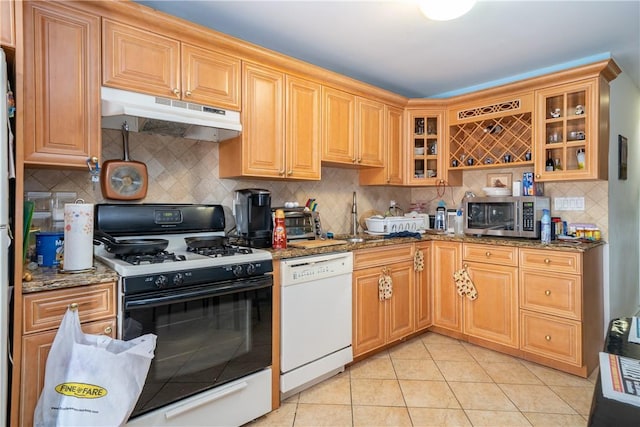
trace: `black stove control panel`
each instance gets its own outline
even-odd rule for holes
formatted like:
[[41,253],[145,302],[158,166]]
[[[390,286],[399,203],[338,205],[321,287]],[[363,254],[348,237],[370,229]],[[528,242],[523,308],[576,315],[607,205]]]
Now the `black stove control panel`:
[[145,293],[167,289],[172,289],[194,285],[211,284],[212,285],[227,281],[235,281],[267,274],[273,272],[273,265],[272,260],[266,260],[247,263],[232,264],[195,269],[179,270],[161,273],[136,276],[127,276],[122,279],[123,287],[123,291],[125,295],[131,295]]

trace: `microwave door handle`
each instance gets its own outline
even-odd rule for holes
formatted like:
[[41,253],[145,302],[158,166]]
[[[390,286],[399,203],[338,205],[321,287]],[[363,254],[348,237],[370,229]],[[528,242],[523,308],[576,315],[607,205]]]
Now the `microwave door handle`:
[[514,231],[516,231],[520,236],[521,230],[521,225],[522,217],[521,208],[519,203],[516,203],[516,215],[514,227]]

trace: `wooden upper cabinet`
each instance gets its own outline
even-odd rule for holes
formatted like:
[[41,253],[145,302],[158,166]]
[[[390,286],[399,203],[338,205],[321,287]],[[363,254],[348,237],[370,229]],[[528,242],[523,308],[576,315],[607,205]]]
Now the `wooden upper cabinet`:
[[106,86],[164,97],[176,98],[191,102],[236,110],[240,110],[240,78],[241,60],[215,51],[195,46],[164,36],[107,19],[103,19],[103,84]]
[[241,81],[240,77],[241,63],[240,59],[235,58],[216,52],[183,43],[182,48],[182,60],[183,68],[182,79],[183,99],[197,103],[222,107],[236,110],[240,110],[240,87]]
[[360,166],[384,167],[383,157],[385,150],[385,144],[384,125],[385,121],[384,110],[384,104],[379,102],[360,97],[356,97],[356,102],[356,144],[357,152],[356,163]]
[[319,84],[286,75],[286,151],[286,177],[293,179],[311,179],[316,180],[320,179],[321,170],[320,151],[320,123],[321,115],[320,104],[321,88]]
[[53,2],[23,2],[24,60],[24,99],[23,136],[24,162],[28,165],[79,167],[86,169],[87,158],[100,155],[100,17],[78,11]]
[[0,45],[4,46],[15,47],[15,5],[14,0],[2,0],[0,3]]
[[[608,102],[609,85],[605,82],[600,82],[598,78],[554,87],[536,92],[536,158],[535,167],[536,179],[542,181],[608,179],[608,110],[601,118],[601,108],[608,109],[608,105],[602,107],[600,100]],[[546,167],[546,159],[552,159],[554,166],[550,168]]]
[[404,113],[402,109],[385,105],[385,143],[384,168],[365,168],[360,171],[359,176],[360,185],[402,185],[404,181],[404,153],[405,153],[403,140],[404,118]]
[[220,178],[243,177],[252,177],[278,179],[320,180],[320,86],[314,83],[287,75],[276,70],[256,64],[245,62],[242,67],[243,82],[242,93],[243,109],[241,115],[243,131],[241,136],[220,143],[219,153],[220,157],[219,174]]
[[112,87],[165,97],[175,97],[180,95],[180,42],[176,40],[103,18],[103,85]]
[[355,96],[346,92],[328,87],[322,87],[322,93],[323,123],[322,136],[323,140],[322,145],[322,161],[338,164],[355,164],[356,160],[356,152],[354,131],[355,127]]

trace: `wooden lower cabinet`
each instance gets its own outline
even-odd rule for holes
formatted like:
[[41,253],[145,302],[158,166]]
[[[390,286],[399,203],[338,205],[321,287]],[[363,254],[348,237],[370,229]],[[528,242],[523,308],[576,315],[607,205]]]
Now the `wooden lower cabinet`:
[[437,327],[453,332],[462,333],[462,317],[463,303],[462,298],[457,292],[453,274],[462,267],[462,243],[449,241],[433,241],[431,264],[432,268],[433,304],[433,325]]
[[464,297],[464,319],[463,332],[471,338],[477,338],[516,349],[519,347],[518,333],[518,287],[517,248],[492,245],[470,244],[464,243],[463,248],[463,267],[467,270],[477,292],[477,297],[474,301]]
[[599,363],[598,354],[602,347],[604,336],[602,276],[602,245],[584,252],[565,252],[541,249],[520,249],[520,280],[521,290],[519,299],[520,319],[520,347],[524,358],[581,376],[587,377]]
[[[358,251],[354,252],[355,258],[353,278],[353,348],[354,358],[384,346],[407,336],[415,331],[414,306],[414,279],[415,275],[413,257],[413,244],[395,246],[393,254],[389,254],[385,248],[378,248]],[[379,279],[385,271],[392,279],[392,296],[385,300],[380,300],[379,293]]]
[[108,283],[83,286],[65,289],[46,291],[24,295],[23,303],[24,307],[21,368],[20,385],[20,426],[32,426],[35,407],[44,383],[46,362],[52,344],[61,320],[69,305],[74,303],[78,304],[83,332],[93,334],[104,334],[115,338],[117,333],[116,316],[116,285],[113,281]]

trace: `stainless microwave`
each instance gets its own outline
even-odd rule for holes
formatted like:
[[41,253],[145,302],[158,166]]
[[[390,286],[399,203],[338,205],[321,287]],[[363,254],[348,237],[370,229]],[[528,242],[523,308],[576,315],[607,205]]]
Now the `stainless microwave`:
[[464,202],[464,233],[474,235],[502,236],[511,237],[540,238],[540,221],[542,217],[543,209],[550,209],[550,201],[549,197],[525,196],[519,197],[478,197],[466,198]]

